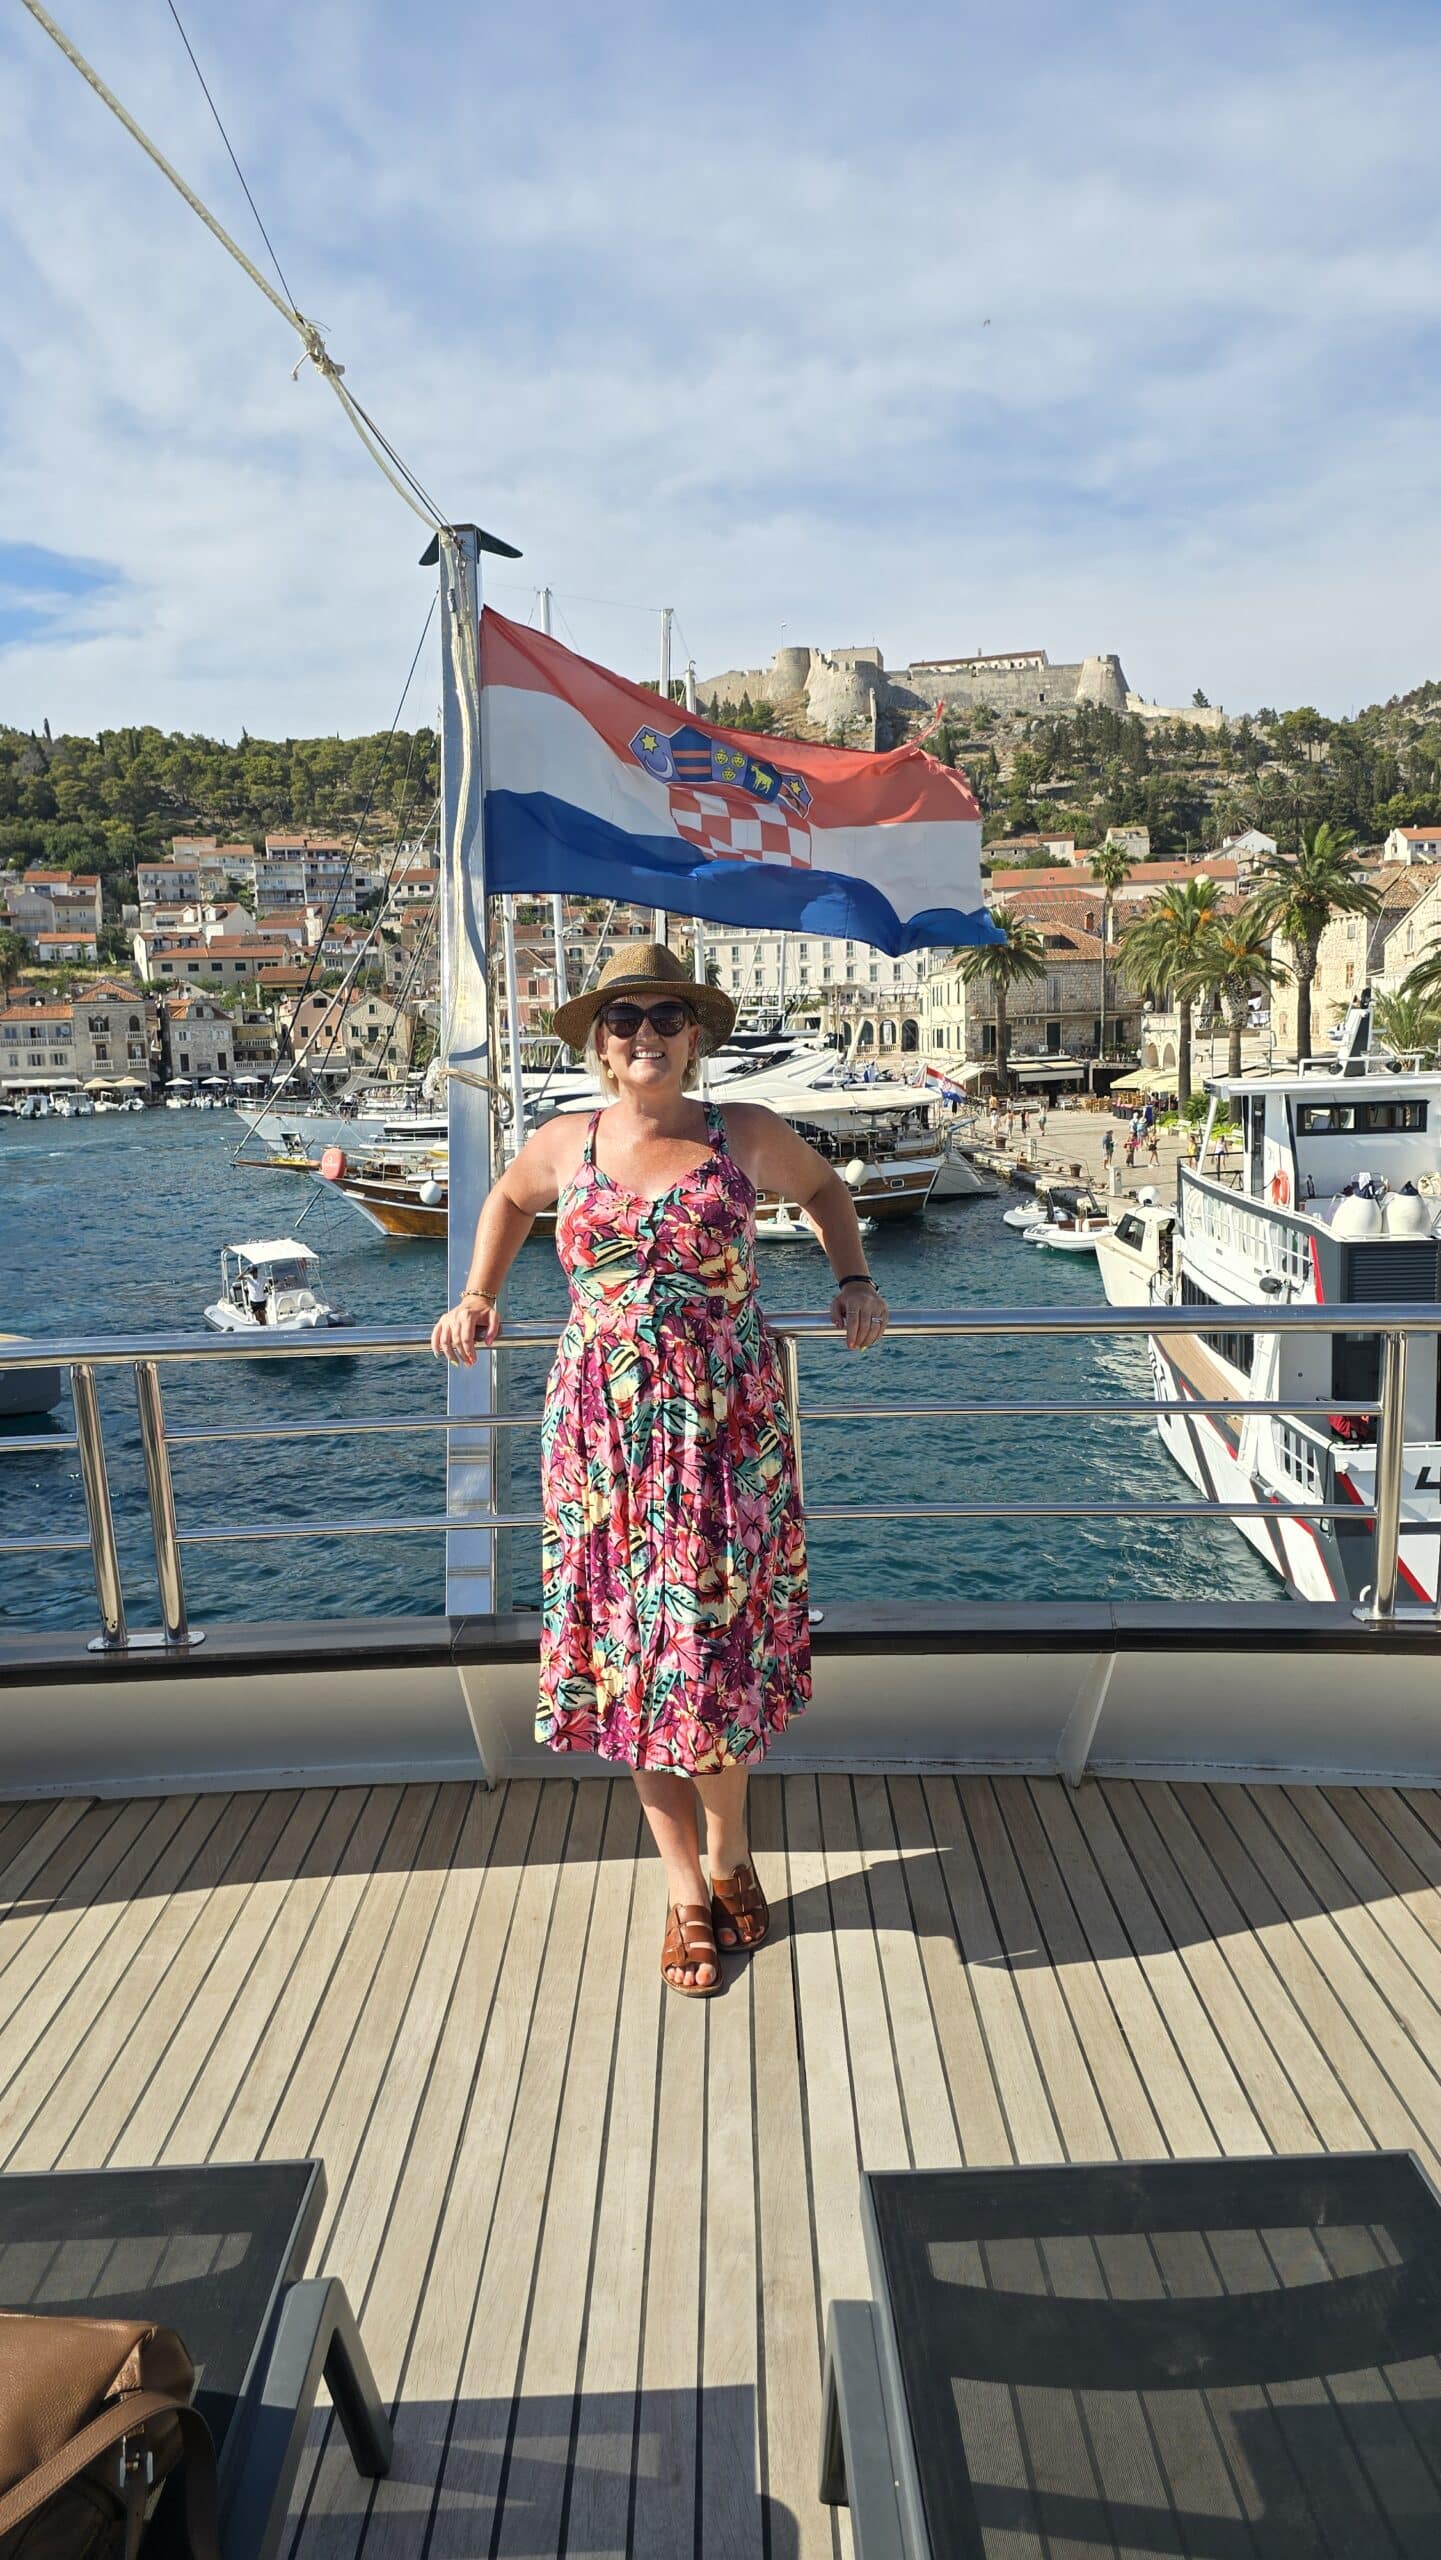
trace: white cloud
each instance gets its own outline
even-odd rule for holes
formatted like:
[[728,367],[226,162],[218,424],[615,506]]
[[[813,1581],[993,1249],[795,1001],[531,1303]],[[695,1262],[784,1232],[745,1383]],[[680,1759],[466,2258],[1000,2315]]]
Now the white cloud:
[[[654,656],[644,617],[577,601],[594,595],[673,603],[702,669],[764,658],[780,637],[881,641],[889,658],[941,646],[1043,642],[1058,657],[1115,647],[1140,688],[1159,699],[1314,700],[1338,710],[1437,672],[1431,599],[1441,568],[1435,404],[1440,215],[1432,202],[1438,40],[1356,11],[1212,19],[1210,40],[1115,5],[1090,14],[1091,51],[1059,4],[1025,13],[1008,37],[914,9],[901,35],[849,6],[770,36],[758,78],[742,9],[730,44],[644,7],[599,21],[572,8],[498,29],[466,12],[418,23],[382,1],[298,13],[263,0],[243,17],[190,27],[301,303],[324,319],[352,383],[442,501],[523,545],[498,602],[524,614],[514,582],[549,580],[580,646],[634,669]],[[375,477],[319,382],[291,384],[288,334],[26,21],[0,39],[0,207],[15,282],[0,318],[0,536],[103,557],[121,583],[0,656],[0,717],[82,727],[140,717],[220,732],[374,727],[387,719],[425,607],[421,529]],[[71,1],[76,37],[249,247],[248,216],[166,19],[117,39],[101,0]]]

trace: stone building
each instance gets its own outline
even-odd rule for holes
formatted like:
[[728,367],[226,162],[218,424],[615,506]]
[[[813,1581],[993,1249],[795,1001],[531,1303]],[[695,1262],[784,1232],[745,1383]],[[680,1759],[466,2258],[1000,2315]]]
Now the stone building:
[[716,704],[743,699],[787,709],[800,705],[807,723],[829,735],[842,730],[853,744],[871,743],[881,715],[930,714],[941,700],[957,715],[983,708],[1002,715],[1050,717],[1070,715],[1087,703],[1153,720],[1178,719],[1218,728],[1224,716],[1219,710],[1174,710],[1148,703],[1130,688],[1117,655],[1106,652],[1070,662],[1052,662],[1044,648],[918,656],[904,667],[887,671],[879,647],[821,648],[788,646],[778,650],[768,666],[727,670],[699,681],[698,696],[702,712],[714,717]]
[[200,1083],[209,1078],[228,1078],[236,1071],[235,1048],[230,1015],[215,999],[195,991],[179,989],[163,998],[160,1005],[162,1068],[165,1081],[180,1076]]
[[150,1093],[154,1081],[157,1053],[155,1007],[135,990],[115,981],[100,981],[61,1004],[49,1000],[37,990],[15,989],[0,1018],[0,1085],[11,1089],[83,1087],[92,1082],[130,1082]]
[[[1101,1053],[1101,943],[1097,934],[1060,917],[1032,919],[1045,944],[1046,975],[1011,989],[1007,1009],[1013,1077],[1021,1084],[1085,1086],[1089,1063]],[[941,1067],[980,1069],[996,1057],[997,1027],[994,991],[984,979],[969,985],[963,973],[964,954],[934,951],[925,985],[924,1049],[929,1061]],[[1127,996],[1129,1015],[1139,1022],[1139,999]],[[1107,1010],[1108,1027],[1114,1020],[1114,994]]]
[[[765,1023],[779,1017],[783,994],[788,1022],[813,1026],[837,1048],[871,1054],[916,1052],[921,1046],[922,954],[892,959],[865,943],[834,937],[728,928],[717,925],[703,928],[704,960],[720,987],[735,1000],[745,1020]],[[683,944],[690,957],[689,932]]]

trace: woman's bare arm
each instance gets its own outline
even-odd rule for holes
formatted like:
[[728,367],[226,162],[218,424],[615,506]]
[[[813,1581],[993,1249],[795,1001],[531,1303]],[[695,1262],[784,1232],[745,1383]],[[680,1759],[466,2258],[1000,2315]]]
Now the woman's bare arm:
[[554,1205],[575,1172],[585,1144],[585,1122],[579,1115],[558,1115],[535,1132],[490,1189],[479,1215],[465,1289],[457,1305],[441,1316],[432,1333],[432,1348],[436,1355],[472,1366],[477,1343],[492,1344],[501,1335],[500,1290],[538,1214]]
[[[785,1121],[759,1104],[739,1104],[725,1110],[728,1146],[757,1191],[771,1192],[797,1205],[816,1229],[837,1280],[853,1280],[868,1272],[868,1260],[853,1197],[839,1173]],[[862,1347],[879,1338],[885,1327],[885,1301],[871,1288],[838,1288],[831,1310],[832,1320],[845,1331],[850,1348]]]

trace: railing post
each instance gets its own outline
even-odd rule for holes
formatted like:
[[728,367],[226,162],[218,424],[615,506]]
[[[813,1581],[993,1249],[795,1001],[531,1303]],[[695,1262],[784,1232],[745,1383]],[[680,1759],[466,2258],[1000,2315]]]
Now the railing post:
[[90,1651],[122,1650],[126,1643],[125,1611],[94,1367],[88,1363],[73,1363],[70,1371],[72,1400],[90,1538],[92,1564],[101,1619],[101,1633],[90,1642]]
[[158,1364],[149,1358],[135,1363],[135,1379],[165,1644],[178,1647],[203,1642],[201,1634],[192,1634],[188,1625],[173,1484],[167,1448]]
[[1376,1457],[1374,1545],[1375,1573],[1370,1604],[1354,1614],[1373,1624],[1385,1624],[1393,1618],[1398,1581],[1399,1539],[1404,1468],[1405,1402],[1408,1342],[1404,1331],[1387,1331],[1382,1338]]
[[781,1336],[780,1345],[786,1400],[791,1430],[794,1479],[798,1498],[803,1505],[805,1498],[801,1424],[798,1348],[794,1335],[787,1333]]

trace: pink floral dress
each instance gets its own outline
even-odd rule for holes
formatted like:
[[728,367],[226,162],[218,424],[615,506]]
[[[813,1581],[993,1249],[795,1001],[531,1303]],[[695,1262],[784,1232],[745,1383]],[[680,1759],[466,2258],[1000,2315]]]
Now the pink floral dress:
[[708,1111],[712,1154],[655,1202],[620,1188],[595,1163],[596,1112],[580,1168],[557,1207],[556,1248],[571,1285],[571,1312],[549,1380],[542,1424],[543,1612],[538,1739],[558,1750],[583,1749],[641,1768],[704,1774],[759,1757],[811,1694],[806,1549],[779,1355],[758,1308],[753,1240],[754,1188],[727,1150],[722,1116]]

